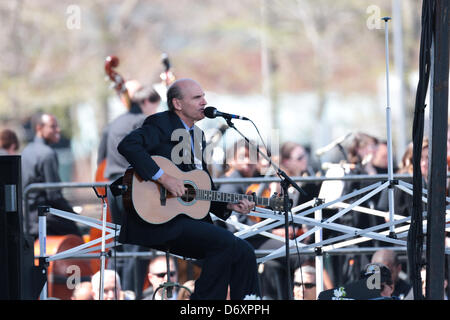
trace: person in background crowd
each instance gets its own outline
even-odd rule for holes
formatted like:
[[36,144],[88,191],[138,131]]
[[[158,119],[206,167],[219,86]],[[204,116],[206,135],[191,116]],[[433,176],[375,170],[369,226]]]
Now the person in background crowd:
[[[256,150],[253,150],[253,155],[249,144],[243,140],[237,140],[227,151],[227,169],[225,173],[221,178],[249,178],[254,176],[256,172],[257,166],[256,167],[257,161]],[[220,184],[218,191],[230,193],[234,193],[245,194],[249,184],[236,184]]]
[[408,293],[411,287],[407,282],[399,277],[399,275],[402,269],[402,266],[398,259],[397,255],[394,251],[386,249],[381,249],[376,251],[372,257],[371,263],[380,263],[388,267],[391,272],[394,290],[392,296],[398,297],[401,301]]
[[[307,176],[314,174],[309,163],[309,155],[304,146],[295,142],[289,141],[282,144],[280,151],[280,167],[288,176],[293,177]],[[314,183],[296,183],[304,190],[305,194],[302,194],[291,185],[289,189],[289,196],[293,203],[293,207],[313,199],[318,193],[320,186]],[[279,192],[281,191],[279,183],[275,184],[271,185],[273,192]]]
[[0,155],[13,155],[17,154],[20,147],[19,139],[14,131],[9,129],[3,129],[0,133]]
[[71,300],[94,300],[94,295],[92,285],[90,281],[86,281],[78,284],[75,288],[72,293]]
[[[379,141],[376,150],[375,154],[373,156],[371,163],[372,167],[373,167],[376,174],[384,174],[388,173],[388,160],[389,162],[388,153],[388,146],[386,141]],[[394,166],[393,170],[395,173],[396,169]],[[395,165],[395,161],[393,161],[393,165]]]
[[[194,291],[195,287],[195,280],[189,280],[184,283],[183,282],[183,287],[180,288],[178,292],[177,300],[190,300],[190,297]],[[189,290],[189,291],[186,289],[187,287]]]
[[368,134],[359,132],[355,134],[353,139],[350,145],[347,149],[347,158],[349,163],[354,165],[354,172],[361,174],[375,174],[376,172],[372,165],[372,161],[376,154],[379,141],[377,138]]
[[[422,290],[422,293],[425,298],[426,296],[426,269],[425,267],[421,269]],[[447,272],[445,272],[444,283],[444,289],[443,298],[444,300],[448,300],[448,297],[446,291],[448,284],[448,279]]]
[[[256,154],[252,154],[253,162],[251,158],[251,153],[250,146],[245,140],[237,140],[227,151],[227,157],[226,165],[227,169],[225,173],[221,178],[250,178],[254,176],[256,172]],[[246,194],[247,190],[250,185],[249,183],[234,183],[230,184],[224,183],[218,187],[218,191],[220,192],[236,194]],[[249,216],[235,213],[232,213],[228,220],[244,224],[254,224]],[[221,221],[217,221],[216,224],[227,229],[232,232],[236,232],[237,230],[232,224],[226,224]],[[252,245],[256,246],[254,243],[254,239],[248,239]]]
[[[411,215],[413,209],[412,204],[412,196],[405,192],[394,188],[394,210],[395,214],[407,217]],[[412,142],[408,144],[407,150],[404,152],[397,174],[413,174],[413,144]],[[422,148],[420,165],[423,179],[423,188],[426,188],[428,176],[428,154],[429,142],[427,137],[424,137],[422,144]],[[389,211],[388,190],[386,189],[381,192],[379,200],[376,208],[381,211]],[[412,184],[412,178],[404,180],[402,181]]]
[[[23,188],[33,183],[60,182],[58,157],[56,151],[50,146],[60,141],[60,128],[57,120],[54,115],[47,113],[37,113],[32,118],[32,126],[35,131],[35,135],[34,140],[25,147],[22,152],[22,184]],[[72,213],[75,213],[68,201],[64,198],[60,189],[46,189],[30,192],[28,199],[28,217],[26,217],[25,224],[29,226],[28,233],[36,238],[38,235],[38,206],[44,205],[53,208]],[[83,236],[77,225],[71,220],[63,218],[51,214],[47,216],[47,235],[60,235],[73,234]]]
[[[120,294],[121,288],[120,281],[120,277],[114,270],[108,269],[104,269],[103,290],[103,300],[120,300]],[[97,271],[92,277],[91,282],[94,298],[94,300],[100,300],[101,296],[100,292],[101,282],[101,271]]]
[[[166,292],[164,299],[176,300],[178,292],[178,287],[171,287],[172,292],[172,296],[170,297],[167,296],[167,288],[163,288],[159,289],[160,285],[168,281],[167,267],[167,263],[165,255],[159,255],[149,261],[148,268],[148,272],[147,276],[150,283],[150,287],[144,292],[143,299],[146,300],[152,300],[155,293],[154,300],[162,300],[162,295],[165,290]],[[170,282],[177,283],[178,281],[178,274],[174,257],[169,257],[170,278]]]
[[[349,175],[375,175],[377,172],[373,165],[373,160],[376,154],[379,142],[378,138],[365,133],[359,132],[353,135],[353,139],[347,149],[347,157],[350,167]],[[334,262],[334,266],[338,266],[339,270],[335,270],[335,274],[342,278],[336,280],[336,284],[343,284],[358,280],[360,276],[360,272],[369,262],[369,256],[365,254],[349,254],[340,256],[333,257]],[[341,224],[353,227],[364,229],[376,224],[373,220],[370,215],[359,212],[355,210],[351,210],[336,221]],[[345,181],[343,194],[349,194],[353,192],[364,188],[374,183],[373,181],[363,180],[365,181],[358,180],[354,181]],[[373,197],[360,204],[360,206],[370,208],[375,208],[375,204],[379,201]],[[356,246],[374,246],[373,240]],[[365,194],[351,198],[350,202],[354,202]]]
[[[379,140],[377,145],[376,150],[372,158],[370,166],[372,169],[368,171],[374,174],[388,174],[388,162],[389,162],[387,141]],[[368,215],[367,219],[370,226],[378,225],[386,222],[384,218],[373,215]],[[374,209],[378,209],[378,205],[382,196],[382,192],[375,195],[369,200],[368,205]],[[373,243],[377,246],[383,246],[388,245],[384,242],[374,240]],[[395,161],[393,159],[393,170],[394,174],[397,170],[397,168],[395,165]]]
[[[103,300],[134,300],[135,297],[133,292],[128,290],[123,292],[120,283],[120,277],[114,270],[108,269],[104,269],[103,290]],[[92,277],[91,282],[93,292],[94,300],[100,300],[101,275],[101,271],[97,271]]]
[[[427,277],[426,271],[426,267],[422,267],[421,271],[422,291],[423,298],[426,299],[426,275]],[[448,293],[447,295],[448,287],[448,274],[447,269],[444,273],[444,285],[443,300],[448,300]],[[408,294],[404,299],[405,300],[414,300],[414,294],[413,289],[412,287]]]
[[[141,126],[146,117],[156,112],[161,100],[159,94],[150,86],[141,86],[135,91],[131,97],[131,105],[130,110],[114,119],[105,129],[100,146],[104,146],[107,151],[99,151],[98,163],[106,157],[106,161],[105,176],[108,180],[113,181],[123,174],[129,165],[125,158],[117,151],[117,146],[123,137],[135,129]],[[116,219],[120,219],[120,217],[115,216]]]
[[301,267],[296,269],[294,273],[294,292],[293,290],[295,300],[316,300],[316,269],[312,266],[308,265],[304,265]]
[[367,264],[361,272],[360,279],[367,279],[374,275],[379,275],[380,295],[382,297],[388,298],[392,297],[393,289],[394,291],[394,286],[390,270],[388,267],[383,264],[379,263],[371,263]]

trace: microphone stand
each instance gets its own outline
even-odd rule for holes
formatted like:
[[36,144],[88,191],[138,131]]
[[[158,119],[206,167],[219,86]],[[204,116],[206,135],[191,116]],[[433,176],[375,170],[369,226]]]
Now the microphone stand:
[[[293,289],[292,284],[290,267],[289,238],[289,214],[291,207],[291,202],[289,198],[288,190],[290,185],[291,185],[302,194],[306,196],[306,192],[295,182],[282,170],[275,164],[274,164],[270,158],[260,150],[258,146],[256,146],[256,149],[259,154],[264,157],[275,170],[277,174],[281,180],[280,184],[283,191],[284,208],[285,224],[285,250],[287,270],[288,289],[288,299],[293,301]],[[250,140],[237,129],[229,118],[225,118],[229,127],[230,127],[237,131],[245,140],[249,145],[254,145]]]

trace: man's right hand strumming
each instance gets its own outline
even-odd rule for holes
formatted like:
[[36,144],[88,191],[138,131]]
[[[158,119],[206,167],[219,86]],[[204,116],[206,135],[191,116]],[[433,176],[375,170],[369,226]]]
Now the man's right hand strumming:
[[179,197],[183,195],[186,191],[183,180],[179,179],[165,173],[163,173],[159,179],[156,180],[161,184],[173,195],[177,197]]

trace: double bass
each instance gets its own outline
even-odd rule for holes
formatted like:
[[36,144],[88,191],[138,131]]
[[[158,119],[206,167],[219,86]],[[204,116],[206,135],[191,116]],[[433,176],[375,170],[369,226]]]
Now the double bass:
[[[131,101],[129,93],[125,84],[124,78],[115,70],[119,65],[119,61],[118,57],[114,56],[108,56],[105,60],[104,68],[105,72],[109,79],[112,83],[115,90],[123,104],[128,110],[131,108]],[[95,176],[95,182],[107,182],[108,180],[104,174],[106,167],[106,156],[99,164],[96,171]],[[89,236],[90,240],[96,239],[102,236],[102,231],[96,228],[91,228]],[[91,265],[94,273],[100,270],[100,261],[97,259],[91,259]],[[108,204],[108,200],[106,197],[106,188],[96,188],[96,191],[99,196],[105,197],[104,200]],[[110,211],[107,205],[107,214],[106,221],[111,222],[112,220]],[[110,239],[105,242],[109,243],[113,241],[113,239]],[[96,251],[100,253],[100,250]]]
[[[119,63],[118,57],[114,56],[108,56],[105,60],[104,68],[107,75],[112,83],[114,88],[123,104],[129,111],[131,107],[131,101],[130,96],[126,87],[124,78],[116,71],[114,69],[118,67]],[[104,177],[104,173],[106,166],[106,158],[100,162],[96,171],[95,178],[95,182],[103,182],[108,180]],[[104,194],[104,190],[97,190],[101,196]]]

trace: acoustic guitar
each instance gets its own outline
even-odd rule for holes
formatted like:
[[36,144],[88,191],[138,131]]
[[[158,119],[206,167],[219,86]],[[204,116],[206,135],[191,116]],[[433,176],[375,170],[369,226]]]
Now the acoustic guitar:
[[166,173],[176,178],[183,180],[187,190],[183,196],[179,197],[174,196],[160,184],[154,181],[145,181],[137,175],[133,168],[129,168],[125,173],[123,180],[126,190],[123,196],[124,208],[130,212],[134,209],[141,218],[145,221],[152,224],[161,224],[169,221],[180,214],[184,214],[196,219],[202,219],[208,214],[211,201],[215,201],[227,203],[236,203],[245,198],[255,203],[256,205],[268,207],[276,211],[284,211],[283,199],[275,194],[271,198],[260,197],[253,195],[249,195],[219,192],[211,190],[211,181],[209,176],[205,171],[197,169],[186,172],[181,171],[175,164],[166,158],[159,156],[152,156],[152,158],[161,169]]

